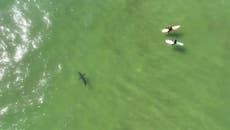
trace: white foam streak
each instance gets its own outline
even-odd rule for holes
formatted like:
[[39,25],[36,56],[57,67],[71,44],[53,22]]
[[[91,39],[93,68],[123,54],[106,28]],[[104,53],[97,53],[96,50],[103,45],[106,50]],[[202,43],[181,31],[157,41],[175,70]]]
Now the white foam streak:
[[9,59],[7,51],[3,51],[1,55],[0,56],[0,64],[6,64],[11,61],[9,60],[11,59]]
[[41,104],[43,104],[44,100],[44,96],[42,96],[38,98],[38,102]]
[[57,71],[60,72],[62,71],[62,66],[63,65],[59,64],[58,64],[57,68],[58,66]]
[[0,116],[5,114],[6,112],[7,114],[8,108],[9,107],[3,107],[5,108],[1,108],[0,111]]
[[1,41],[0,44],[0,51],[3,53],[0,53],[0,66],[1,64],[0,69],[0,81],[1,81],[5,73],[7,64],[10,62],[9,56],[8,55],[8,51],[7,53],[5,45],[3,41]]
[[51,24],[51,22],[49,18],[49,13],[45,12],[43,18],[43,22],[46,23],[47,27],[48,28]]
[[[0,80],[1,84],[0,89],[0,95],[4,100],[4,93],[9,92],[13,93],[16,91],[21,94],[19,98],[14,101],[7,102],[4,106],[0,106],[0,118],[9,113],[13,113],[24,112],[27,107],[33,105],[39,105],[44,103],[45,96],[45,92],[48,82],[50,78],[50,73],[44,71],[41,76],[33,81],[34,85],[28,87],[25,81],[29,80],[31,68],[30,67],[30,63],[22,62],[22,60],[26,54],[38,48],[40,44],[44,38],[44,34],[48,32],[51,25],[50,15],[47,11],[40,7],[36,0],[15,0],[15,3],[12,4],[9,9],[0,13]],[[38,18],[33,19],[32,13],[38,14]],[[62,66],[58,66],[59,70],[61,70]],[[30,88],[27,90],[23,89],[26,87]],[[32,12],[29,12],[31,8]]]
[[0,81],[1,81],[3,77],[5,72],[5,68],[0,68]]
[[[28,18],[27,18],[23,12],[24,11],[26,11],[28,7],[27,6],[24,2],[23,7],[19,8],[19,5],[17,4],[13,6],[12,11],[13,19],[15,23],[18,28],[18,29],[16,32],[20,38],[21,39],[21,43],[17,46],[15,54],[14,59],[15,62],[19,62],[28,51],[28,49],[31,45],[33,48],[37,48],[37,45],[40,41],[41,43],[41,36],[40,32],[37,36],[33,37],[29,36],[31,35],[30,32],[32,21]],[[48,13],[44,10],[40,9],[40,7],[39,5],[35,5],[41,12],[43,15],[42,22],[46,25],[48,29],[49,28],[51,24],[51,22],[49,18],[49,13]],[[15,39],[15,36],[13,35],[9,35],[12,36],[10,37]],[[16,3],[20,3],[19,1]]]
[[15,5],[12,9],[13,15],[13,19],[15,23],[19,29],[18,33],[20,37],[22,42],[21,45],[17,46],[16,49],[15,55],[14,57],[14,61],[17,62],[21,60],[23,56],[27,51],[28,46],[30,38],[29,40],[29,29],[31,25],[31,20],[27,19],[26,18],[20,9],[16,6]]
[[27,48],[26,48],[22,46],[17,46],[16,48],[16,52],[14,58],[16,62],[20,61],[25,53],[27,52]]
[[[3,51],[0,57],[0,65],[5,65],[10,61],[6,51]],[[3,77],[6,70],[6,67],[4,66],[2,67],[0,67],[0,81],[1,81]]]

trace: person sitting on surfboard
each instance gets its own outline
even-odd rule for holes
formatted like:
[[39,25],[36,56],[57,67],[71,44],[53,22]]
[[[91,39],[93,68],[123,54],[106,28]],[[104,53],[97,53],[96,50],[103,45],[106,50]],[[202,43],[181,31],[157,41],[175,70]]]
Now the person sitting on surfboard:
[[175,45],[177,42],[177,40],[174,40],[174,43],[171,45]]
[[184,46],[184,44],[180,42],[179,42],[176,40],[170,40],[166,39],[165,42],[167,44],[171,45],[175,46],[173,45],[180,46]]

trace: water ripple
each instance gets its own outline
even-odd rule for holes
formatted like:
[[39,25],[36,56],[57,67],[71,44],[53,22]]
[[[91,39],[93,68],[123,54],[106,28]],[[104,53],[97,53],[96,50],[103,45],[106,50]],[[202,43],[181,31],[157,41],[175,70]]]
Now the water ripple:
[[[35,105],[35,106],[39,106],[44,103],[46,87],[50,78],[50,73],[45,71],[46,68],[44,67],[40,70],[42,74],[34,79],[34,86],[29,86],[24,82],[30,80],[31,74],[31,67],[30,63],[23,62],[23,58],[31,52],[38,48],[45,38],[52,24],[50,17],[50,13],[42,7],[39,4],[36,0],[15,0],[13,4],[6,10],[1,10],[0,17],[0,82],[0,129],[3,129],[3,118],[9,114],[14,115],[18,113],[24,113],[28,107]],[[11,129],[16,129],[19,122],[25,119],[21,118],[20,119],[13,121],[11,127],[5,127]],[[36,19],[33,15],[34,12],[36,15]],[[8,99],[5,101],[2,99]]]
[[[7,17],[4,19],[0,19],[0,66],[1,64],[0,71],[0,81],[3,79],[4,75],[7,75],[7,70],[14,68],[15,63],[16,63],[20,62],[27,53],[32,51],[37,48],[40,43],[41,43],[44,36],[42,34],[48,30],[51,25],[51,21],[49,17],[49,13],[45,10],[40,7],[36,2],[36,0],[32,1],[31,0],[25,1],[21,0],[16,0],[14,4],[6,11],[0,15],[2,17]],[[37,34],[32,34],[32,28],[36,25],[34,25],[37,20],[36,21],[31,18],[28,12],[30,12],[29,8],[37,8],[38,14],[41,15],[40,23],[41,23],[43,27],[38,29],[39,30],[35,33]]]

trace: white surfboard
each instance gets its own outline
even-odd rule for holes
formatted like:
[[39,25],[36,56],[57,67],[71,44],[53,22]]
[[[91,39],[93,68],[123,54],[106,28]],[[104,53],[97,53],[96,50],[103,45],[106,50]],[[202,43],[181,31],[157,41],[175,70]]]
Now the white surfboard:
[[162,33],[165,33],[169,31],[169,29],[168,28],[164,28],[163,30],[162,28]]
[[[176,30],[180,28],[182,26],[178,25],[174,25],[173,27],[172,25],[172,30]],[[169,31],[170,30],[166,27],[167,28],[162,29],[162,33],[165,33]]]
[[173,40],[165,40],[165,43],[171,45],[172,45],[184,46],[184,44],[180,42],[177,41],[175,45]]
[[171,29],[176,30],[178,29],[182,26],[178,25],[175,25],[171,27],[173,28]]
[[184,46],[184,44],[180,42],[177,42],[176,45],[180,46]]

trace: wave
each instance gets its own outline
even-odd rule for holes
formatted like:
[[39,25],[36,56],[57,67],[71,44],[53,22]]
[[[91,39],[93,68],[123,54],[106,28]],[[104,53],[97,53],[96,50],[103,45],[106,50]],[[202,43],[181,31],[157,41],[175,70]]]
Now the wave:
[[[8,8],[1,11],[0,16],[0,79],[0,98],[10,98],[9,95],[13,95],[18,92],[22,93],[24,92],[23,87],[24,87],[23,83],[30,75],[30,64],[25,64],[22,62],[24,57],[29,53],[37,49],[39,46],[47,36],[43,34],[48,34],[52,24],[50,17],[50,13],[35,0],[15,0]],[[26,106],[30,106],[34,104],[42,104],[44,101],[44,87],[47,83],[49,79],[49,73],[44,71],[41,76],[37,79],[36,87],[32,90],[30,94],[25,94],[19,99],[15,99],[9,102],[0,103],[0,116],[2,117],[11,111],[11,113],[23,112]],[[12,92],[14,94],[8,94]]]
[[[0,44],[0,63],[2,67],[1,66],[0,73],[0,79],[1,81],[6,72],[6,69],[13,65],[13,64],[22,60],[26,53],[30,51],[32,51],[37,48],[37,47],[42,40],[42,33],[46,32],[49,28],[51,24],[49,17],[49,13],[41,8],[38,4],[34,3],[37,1],[29,1],[31,0],[26,1],[22,1],[16,0],[14,4],[12,5],[10,9],[5,12],[6,15],[0,17],[5,17],[5,19],[1,19],[0,24],[0,35],[1,39]],[[37,22],[30,18],[28,11],[29,12],[30,12],[29,7],[31,8],[37,8],[38,13],[42,18],[39,22],[45,26],[43,26],[38,31],[37,29],[37,34],[33,35],[31,33],[33,27],[34,27],[33,23]],[[8,51],[11,49],[13,51]]]

